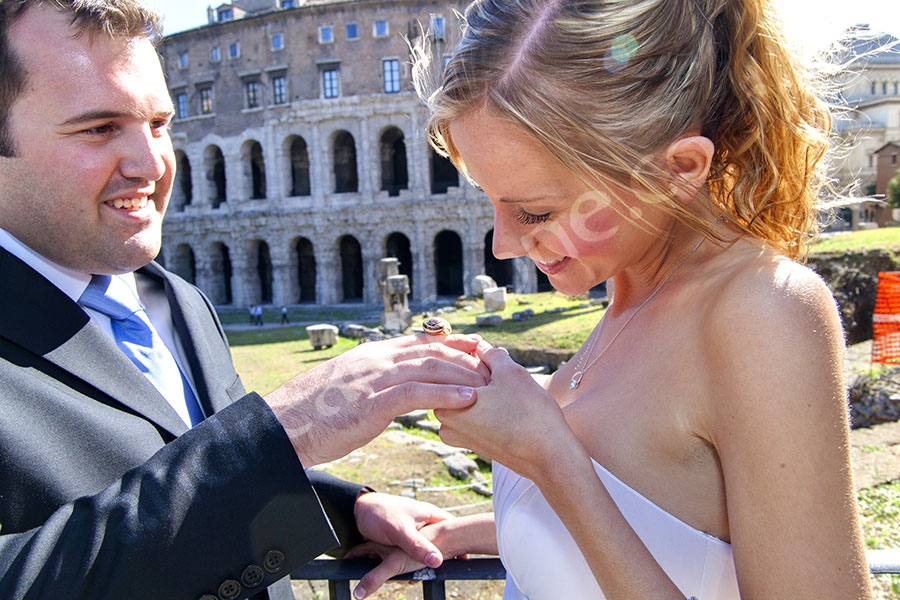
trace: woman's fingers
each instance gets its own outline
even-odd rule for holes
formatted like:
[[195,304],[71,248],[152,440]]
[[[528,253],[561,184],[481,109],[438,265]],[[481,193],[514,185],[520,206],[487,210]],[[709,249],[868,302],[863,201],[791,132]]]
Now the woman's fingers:
[[[392,577],[424,567],[421,563],[416,562],[398,548],[384,546],[370,542],[356,548],[352,552],[353,556],[376,555],[382,557],[382,562],[363,576],[354,590],[354,598],[359,599],[365,598],[381,587],[386,581]],[[362,554],[357,553],[358,548]]]

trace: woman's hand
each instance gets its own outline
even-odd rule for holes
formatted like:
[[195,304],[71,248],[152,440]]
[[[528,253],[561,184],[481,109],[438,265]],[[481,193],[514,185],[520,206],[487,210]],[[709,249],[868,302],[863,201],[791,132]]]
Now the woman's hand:
[[573,448],[580,448],[580,444],[566,421],[561,409],[553,397],[534,380],[528,371],[513,361],[505,350],[493,347],[483,341],[478,344],[476,354],[490,370],[490,383],[476,389],[477,402],[467,408],[458,410],[438,409],[433,412],[441,422],[440,436],[447,444],[468,448],[489,456],[522,475],[531,479],[551,471],[551,464],[555,457],[565,455]]

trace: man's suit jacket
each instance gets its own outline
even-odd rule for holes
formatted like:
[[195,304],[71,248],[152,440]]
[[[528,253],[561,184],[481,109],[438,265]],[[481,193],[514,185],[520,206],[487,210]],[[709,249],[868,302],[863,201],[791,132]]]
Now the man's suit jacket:
[[[139,271],[166,291],[176,329],[186,352],[199,400],[208,418],[190,430],[153,386],[78,305],[23,262],[0,247],[0,599],[101,598],[137,600],[240,598],[256,595],[300,565],[342,542],[344,546],[359,540],[351,512],[360,487],[317,473],[305,474],[284,431],[264,401],[257,394],[246,394],[232,364],[226,340],[211,304],[197,289],[153,263]],[[281,581],[269,593],[280,598],[289,582]]]

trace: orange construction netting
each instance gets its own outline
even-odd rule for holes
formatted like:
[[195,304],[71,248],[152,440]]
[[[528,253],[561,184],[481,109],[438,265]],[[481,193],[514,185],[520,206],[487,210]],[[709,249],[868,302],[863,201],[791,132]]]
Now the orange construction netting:
[[873,330],[872,363],[900,364],[900,272],[879,272],[877,289],[876,302],[873,315]]

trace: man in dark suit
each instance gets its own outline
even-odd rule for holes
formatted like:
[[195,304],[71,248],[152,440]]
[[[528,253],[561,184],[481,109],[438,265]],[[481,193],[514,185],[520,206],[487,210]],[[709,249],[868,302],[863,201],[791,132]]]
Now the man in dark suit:
[[[245,392],[231,362],[224,333],[208,300],[195,288],[150,261],[159,251],[161,223],[171,189],[175,162],[167,128],[174,112],[150,37],[157,28],[157,17],[131,0],[1,0],[0,9],[0,481],[0,598],[223,599],[292,597],[286,574],[320,553],[367,539],[403,547],[421,562],[437,565],[442,558],[417,529],[448,515],[428,505],[377,493],[303,468],[334,459],[373,439],[396,415],[414,408],[462,408],[474,401],[474,387],[485,383],[487,372],[471,355],[478,339],[451,335],[446,344],[429,344],[414,336],[361,346],[290,381],[264,398]],[[141,301],[130,317],[121,317],[88,299],[96,284],[108,291],[117,286]],[[142,356],[123,325],[137,315],[149,341]],[[160,363],[170,365],[169,374],[155,378]]]

